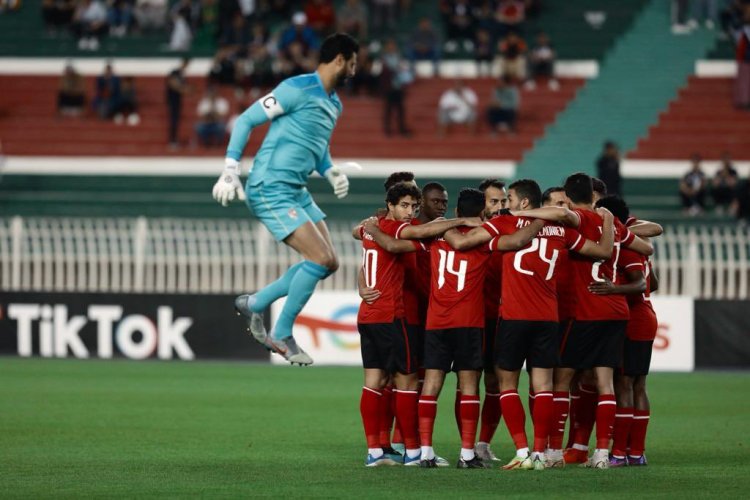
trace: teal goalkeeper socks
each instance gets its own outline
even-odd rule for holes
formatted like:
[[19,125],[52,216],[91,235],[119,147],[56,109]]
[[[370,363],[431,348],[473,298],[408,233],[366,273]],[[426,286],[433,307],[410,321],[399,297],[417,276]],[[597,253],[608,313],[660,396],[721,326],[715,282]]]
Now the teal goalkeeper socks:
[[280,315],[273,329],[273,335],[275,339],[284,339],[292,335],[292,327],[295,320],[298,315],[308,301],[315,289],[317,282],[329,275],[328,268],[309,261],[303,261],[301,266],[294,275],[289,285],[287,299]]
[[261,313],[270,306],[273,302],[289,293],[291,282],[296,274],[302,267],[305,261],[292,265],[280,278],[266,286],[255,294],[255,301],[250,308],[255,313]]

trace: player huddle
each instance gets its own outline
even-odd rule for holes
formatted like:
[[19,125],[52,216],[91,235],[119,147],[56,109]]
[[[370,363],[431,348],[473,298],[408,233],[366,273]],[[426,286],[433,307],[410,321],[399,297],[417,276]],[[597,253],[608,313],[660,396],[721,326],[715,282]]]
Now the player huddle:
[[[654,251],[647,238],[662,234],[660,225],[631,218],[626,204],[617,196],[607,196],[602,182],[579,172],[568,177],[564,186],[542,192],[535,180],[521,179],[506,186],[494,178],[483,181],[477,189],[464,189],[459,193],[455,218],[444,219],[449,197],[439,183],[427,183],[421,192],[409,171],[392,174],[386,182],[386,210],[356,227],[352,236],[362,240],[363,255],[359,289],[363,300],[357,317],[365,378],[360,407],[367,443],[366,466],[403,464],[428,468],[450,465],[431,447],[438,400],[447,372],[457,372],[455,414],[461,440],[458,468],[488,468],[497,460],[489,446],[502,415],[516,448],[516,455],[503,469],[542,469],[580,462],[594,468],[647,464],[644,453],[649,410],[645,383],[657,326],[648,295],[657,286],[647,258]],[[533,423],[533,440],[529,442],[525,429],[526,416],[518,391],[519,376],[524,363],[530,375],[529,410]],[[587,443],[596,424],[596,448],[589,459]],[[563,434],[570,413],[571,424],[567,446],[563,449]],[[480,401],[479,383],[484,373],[485,399]]]

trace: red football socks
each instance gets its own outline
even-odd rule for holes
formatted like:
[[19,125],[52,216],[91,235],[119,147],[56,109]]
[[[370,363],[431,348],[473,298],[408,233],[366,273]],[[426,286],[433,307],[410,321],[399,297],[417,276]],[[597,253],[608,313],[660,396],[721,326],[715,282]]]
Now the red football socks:
[[554,410],[553,393],[550,391],[543,391],[535,394],[533,422],[534,434],[534,446],[533,451],[538,452],[544,452],[547,446],[554,418]]
[[647,427],[650,419],[650,410],[641,410],[635,409],[632,424],[630,430],[629,444],[630,450],[629,455],[636,457],[643,455],[645,451],[645,443],[647,431]]
[[574,433],[574,444],[588,446],[593,428],[596,421],[598,397],[596,386],[582,384],[580,388],[580,397],[576,409],[576,420],[573,425]]
[[399,390],[394,390],[396,419],[399,423],[399,427],[403,436],[405,448],[408,450],[419,448],[418,435],[417,426],[418,428],[418,395],[417,391]]
[[431,396],[421,395],[419,399],[418,408],[418,426],[421,446],[432,446],[432,440],[435,420],[437,412],[437,396]]
[[610,442],[612,435],[616,411],[616,402],[614,394],[603,394],[599,396],[596,412],[596,449],[609,449]]
[[501,392],[500,400],[501,404],[501,410],[512,439],[517,449],[528,448],[528,442],[525,430],[525,413],[519,396],[517,390],[509,390]]
[[619,458],[625,458],[627,447],[630,430],[633,420],[633,408],[631,407],[623,408],[625,407],[616,407],[616,412],[613,433],[613,437],[612,454]]
[[485,394],[484,401],[481,412],[481,427],[478,442],[490,443],[495,433],[501,417],[500,394],[487,392]]
[[380,401],[382,396],[380,392],[374,390],[366,387],[363,387],[360,403],[360,411],[363,423],[368,448],[381,448],[380,433]]
[[562,449],[562,445],[566,422],[570,406],[569,392],[565,391],[557,391],[553,393],[554,410],[553,408],[553,425],[550,432],[549,447],[551,449],[557,450]]
[[391,446],[391,441],[390,439],[394,416],[393,414],[392,387],[388,386],[383,389],[380,404],[380,439],[381,447],[386,448]]
[[475,445],[476,435],[480,412],[480,399],[478,395],[462,395],[460,402],[461,438],[463,449],[473,449]]

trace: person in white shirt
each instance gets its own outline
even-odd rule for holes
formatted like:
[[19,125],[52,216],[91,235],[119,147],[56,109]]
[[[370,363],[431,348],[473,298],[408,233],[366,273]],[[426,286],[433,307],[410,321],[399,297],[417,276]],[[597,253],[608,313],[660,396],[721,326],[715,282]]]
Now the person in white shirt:
[[454,86],[443,93],[440,99],[438,109],[438,132],[442,137],[446,134],[451,125],[466,125],[470,132],[475,133],[476,131],[478,99],[476,93],[461,80],[456,80]]
[[229,104],[227,100],[219,95],[217,89],[212,83],[207,88],[204,96],[200,101],[197,108],[197,113],[199,120],[195,127],[197,136],[203,146],[222,146],[225,141],[226,118],[229,111]]

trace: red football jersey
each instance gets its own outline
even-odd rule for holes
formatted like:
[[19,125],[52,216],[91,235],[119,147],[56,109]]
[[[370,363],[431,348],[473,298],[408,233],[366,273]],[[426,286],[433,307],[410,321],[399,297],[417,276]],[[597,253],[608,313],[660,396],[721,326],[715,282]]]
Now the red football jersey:
[[[502,302],[500,312],[501,318],[511,320],[542,321],[558,321],[558,309],[556,275],[560,254],[567,250],[580,250],[586,241],[577,230],[556,224],[548,223],[542,228],[534,239],[523,249],[513,252],[505,252],[503,258]],[[521,218],[518,222],[519,228],[532,223],[529,219]]]
[[[432,271],[432,279],[426,326],[427,330],[455,328],[484,328],[484,304],[482,296],[486,272],[486,265],[490,256],[492,245],[496,244],[494,239],[489,243],[464,251],[455,251],[443,238],[438,238],[430,244]],[[460,226],[459,231],[465,233],[472,229]]]
[[[630,317],[626,301],[622,295],[595,295],[587,289],[591,282],[601,280],[605,277],[616,284],[617,277],[614,272],[621,252],[621,247],[630,244],[635,237],[619,220],[615,219],[614,228],[615,232],[613,253],[609,260],[601,261],[595,261],[583,256],[573,253],[569,254],[570,270],[574,283],[575,302],[574,307],[574,319],[581,321],[626,320]],[[578,230],[584,237],[593,241],[599,241],[602,233],[602,219],[595,211],[578,209],[574,210],[580,218],[580,224]]]
[[[361,228],[360,233],[362,238],[363,254],[362,264],[364,272],[366,285],[381,291],[381,296],[371,304],[367,304],[363,300],[360,306],[357,321],[364,324],[381,323],[391,323],[397,318],[404,317],[403,289],[404,271],[401,255],[390,253],[383,249],[373,240],[372,236]],[[400,232],[410,224],[408,223],[383,218],[379,219],[379,227],[381,231],[398,239]]]
[[574,283],[571,275],[568,251],[566,250],[561,252],[558,261],[556,273],[557,277],[557,286],[558,314],[559,322],[567,321],[573,317],[574,306],[575,302]]
[[[409,287],[413,289],[416,294],[416,298],[418,309],[415,314],[418,314],[418,325],[424,325],[426,321],[427,309],[429,300],[431,268],[431,258],[429,248],[430,240],[422,240],[420,245],[415,252],[416,264],[414,272],[407,275],[405,281],[405,287]],[[411,220],[413,225],[418,225],[422,223],[416,218]]]
[[497,319],[499,314],[501,295],[503,252],[493,252],[487,264],[487,268],[484,285],[485,319]]
[[618,264],[618,280],[626,283],[625,272],[630,271],[640,271],[644,273],[646,278],[646,292],[639,294],[633,294],[625,295],[631,316],[625,333],[630,340],[646,341],[654,340],[657,332],[657,319],[650,300],[650,279],[651,271],[647,257],[628,249],[623,249]]

